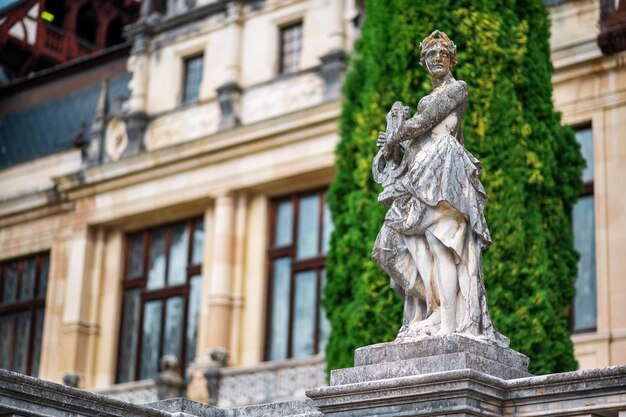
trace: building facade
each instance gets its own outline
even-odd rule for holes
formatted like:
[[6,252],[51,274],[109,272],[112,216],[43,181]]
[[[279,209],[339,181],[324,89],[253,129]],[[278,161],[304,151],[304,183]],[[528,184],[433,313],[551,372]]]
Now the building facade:
[[[40,74],[5,88],[0,104],[1,159],[0,167],[0,334],[10,334],[0,344],[0,366],[58,382],[68,375],[78,375],[80,387],[145,402],[154,399],[153,383],[162,355],[175,355],[188,382],[187,396],[207,402],[210,390],[221,406],[272,401],[302,396],[305,388],[324,385],[323,349],[329,328],[319,301],[325,278],[324,264],[332,222],[323,198],[333,176],[345,59],[358,36],[364,8],[359,0],[218,0],[176,1],[143,3],[141,18],[125,32],[133,45],[128,55],[107,55],[92,65],[81,63],[52,72],[70,71],[71,77]],[[618,178],[626,170],[626,144],[619,135],[626,124],[626,51],[602,52],[598,45],[601,4],[597,1],[573,0],[551,6],[555,101],[566,122],[575,127],[590,162],[585,180],[588,185],[574,214],[576,243],[582,254],[578,296],[572,312],[576,354],[582,369],[626,363],[626,284],[622,254],[626,249],[626,193]],[[31,115],[64,108],[54,100],[67,96],[68,89],[75,92],[74,108],[83,109],[89,120],[84,128],[65,112],[63,128],[73,124],[77,136],[57,139],[63,146],[30,156],[13,156],[22,131],[39,123]],[[45,128],[31,135],[45,142],[61,129]],[[39,142],[35,139],[23,152],[34,151]]]
[[563,121],[576,130],[587,165],[583,175],[585,190],[573,212],[575,244],[581,255],[577,293],[572,316],[575,352],[580,368],[585,369],[626,363],[626,316],[624,306],[626,299],[626,277],[624,273],[624,261],[619,254],[626,250],[626,189],[620,180],[626,161],[626,144],[622,133],[626,125],[626,45],[623,41],[626,21],[626,2],[588,1],[570,1],[551,8],[552,32],[552,59],[555,70],[553,80],[555,105],[563,115]]

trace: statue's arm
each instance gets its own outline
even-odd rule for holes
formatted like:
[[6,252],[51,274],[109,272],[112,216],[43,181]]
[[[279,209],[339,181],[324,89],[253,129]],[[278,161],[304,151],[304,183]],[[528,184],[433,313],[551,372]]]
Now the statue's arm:
[[405,122],[398,130],[392,139],[392,143],[397,143],[407,140],[414,139],[426,133],[437,125],[459,106],[467,100],[468,91],[465,81],[456,81],[453,85],[449,86],[446,90],[431,100],[424,109],[423,111]]

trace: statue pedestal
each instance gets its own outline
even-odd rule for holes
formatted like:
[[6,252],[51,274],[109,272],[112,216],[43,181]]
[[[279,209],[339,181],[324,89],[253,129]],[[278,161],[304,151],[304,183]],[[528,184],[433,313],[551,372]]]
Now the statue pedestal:
[[355,367],[331,371],[330,387],[311,390],[306,393],[313,401],[314,406],[328,416],[406,416],[437,415],[454,416],[501,415],[501,402],[507,386],[507,380],[530,377],[528,370],[529,357],[510,349],[459,334],[402,340],[368,346],[355,350]]
[[513,379],[531,376],[528,372],[529,358],[513,350],[458,334],[454,334],[447,336],[437,336],[405,340],[366,346],[355,351],[355,367],[331,371],[331,386],[386,379],[427,374],[465,369],[470,369],[503,379]]

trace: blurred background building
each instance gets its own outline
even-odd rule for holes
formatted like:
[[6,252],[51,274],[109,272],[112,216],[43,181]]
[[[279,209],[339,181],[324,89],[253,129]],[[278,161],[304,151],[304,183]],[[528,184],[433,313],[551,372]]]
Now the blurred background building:
[[[323,198],[334,173],[334,148],[338,140],[342,74],[365,15],[362,0],[7,0],[0,2],[0,334],[0,366],[53,381],[62,381],[138,403],[157,400],[155,383],[161,356],[176,356],[189,398],[226,406],[301,398],[306,388],[325,384],[323,351],[329,328],[319,301],[325,278],[324,266],[332,222]],[[570,311],[576,356],[582,369],[626,363],[626,188],[619,178],[626,173],[626,8],[625,1],[545,1],[551,12],[554,100],[566,123],[574,126],[588,165],[584,173],[585,189],[573,213],[575,242],[581,256],[576,298]]]

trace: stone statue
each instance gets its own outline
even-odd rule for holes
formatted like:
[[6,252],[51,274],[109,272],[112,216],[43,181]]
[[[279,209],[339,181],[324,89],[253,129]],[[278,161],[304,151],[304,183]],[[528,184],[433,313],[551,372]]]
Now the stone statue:
[[404,300],[404,316],[398,339],[459,333],[507,348],[509,340],[495,329],[488,314],[483,275],[481,251],[492,243],[483,212],[487,197],[479,178],[481,163],[464,147],[461,121],[467,107],[468,90],[465,82],[455,79],[451,73],[457,61],[455,45],[445,33],[436,30],[420,44],[421,63],[429,72],[434,90],[419,101],[416,114],[410,118],[410,109],[397,101],[387,115],[387,131],[380,133],[377,143],[380,149],[373,162],[374,180],[384,188],[378,200],[389,207],[372,252],[373,259],[391,277],[391,286]]

